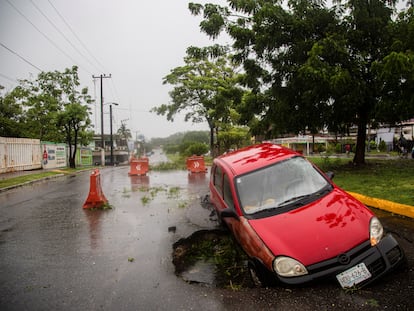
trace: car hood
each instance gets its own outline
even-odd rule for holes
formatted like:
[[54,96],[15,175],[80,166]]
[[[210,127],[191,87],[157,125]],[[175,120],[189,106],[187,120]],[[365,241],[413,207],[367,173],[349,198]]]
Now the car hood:
[[367,209],[364,205],[342,190],[336,187],[328,195],[303,207],[281,214],[265,218],[248,220],[251,226],[275,256],[283,255],[295,258],[307,266],[336,256],[349,250],[355,246],[369,239],[369,223],[373,213]]

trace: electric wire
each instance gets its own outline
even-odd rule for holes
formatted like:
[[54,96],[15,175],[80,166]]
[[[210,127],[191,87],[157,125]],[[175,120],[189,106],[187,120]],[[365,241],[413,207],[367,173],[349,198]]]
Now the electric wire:
[[108,72],[105,69],[105,68],[90,51],[87,47],[75,32],[73,29],[63,16],[57,9],[50,0],[48,0],[49,3],[56,13],[61,19],[67,27],[89,55],[93,58],[100,68],[105,70],[98,70],[100,72]]
[[[72,34],[78,41],[89,55],[96,63],[101,69],[105,69],[105,68],[88,48],[84,42],[79,37],[71,26],[60,12],[53,3],[49,0],[47,0],[56,13],[67,27],[70,31]],[[111,79],[110,84],[110,91],[112,92],[116,102],[119,102],[119,98],[117,89],[113,79]],[[99,72],[107,72],[107,70],[100,70],[98,67],[94,66],[98,71]]]
[[0,76],[7,80],[12,81],[10,82],[16,83],[17,81],[17,80],[10,77],[1,73],[0,72]]
[[40,71],[40,72],[44,71],[37,66],[33,64],[22,56],[8,47],[4,44],[0,42],[0,44],[3,48],[7,49],[7,50],[15,55],[34,68]]
[[[43,32],[28,18],[14,5],[8,0],[5,1],[17,11],[27,22],[31,24],[33,28],[37,30],[43,37],[63,54],[71,60],[74,64],[78,64],[79,63],[75,60],[68,54],[62,49],[51,39]],[[78,66],[80,68],[81,68],[87,72],[87,73],[91,74],[90,72],[82,67]]]
[[92,67],[94,67],[99,70],[99,68],[94,65],[77,47],[73,44],[61,30],[57,27],[43,11],[32,1],[34,0],[30,0],[30,1],[32,4],[38,11],[52,26],[66,41],[67,42],[71,45],[73,49],[77,51],[81,57],[87,61]]

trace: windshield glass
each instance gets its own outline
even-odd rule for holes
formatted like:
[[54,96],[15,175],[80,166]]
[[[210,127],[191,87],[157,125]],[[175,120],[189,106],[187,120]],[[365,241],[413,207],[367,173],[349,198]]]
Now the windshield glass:
[[236,185],[240,201],[242,208],[246,214],[251,214],[268,209],[272,209],[282,207],[298,201],[313,194],[317,193],[329,185],[327,181],[308,161],[301,157],[295,157],[236,178]]

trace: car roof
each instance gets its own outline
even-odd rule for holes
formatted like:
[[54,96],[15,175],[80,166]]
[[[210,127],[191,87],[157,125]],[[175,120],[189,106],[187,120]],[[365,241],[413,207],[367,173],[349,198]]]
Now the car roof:
[[281,161],[288,158],[299,155],[297,152],[282,146],[271,143],[262,143],[260,144],[254,145],[239,149],[225,154],[218,157],[214,160],[215,164],[220,163],[233,173],[235,175],[240,175]]

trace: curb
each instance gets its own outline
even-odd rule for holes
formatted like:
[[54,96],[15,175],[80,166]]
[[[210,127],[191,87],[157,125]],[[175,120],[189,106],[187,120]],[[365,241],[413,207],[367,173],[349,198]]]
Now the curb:
[[59,177],[66,176],[65,174],[57,174],[55,175],[49,176],[40,178],[14,185],[8,187],[0,188],[0,193],[3,192],[20,187],[27,185],[33,184],[33,183],[42,181],[54,179]]
[[347,192],[352,196],[366,205],[372,207],[387,211],[393,213],[409,217],[414,219],[414,206],[396,203],[391,201],[376,198],[372,198],[367,196],[352,192]]

